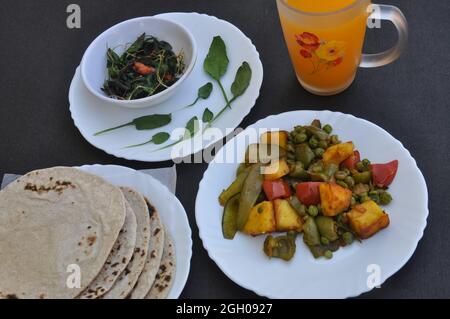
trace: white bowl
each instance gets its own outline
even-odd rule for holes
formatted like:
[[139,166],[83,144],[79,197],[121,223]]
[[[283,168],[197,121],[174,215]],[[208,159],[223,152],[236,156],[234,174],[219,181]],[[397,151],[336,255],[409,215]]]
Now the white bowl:
[[[120,106],[130,108],[146,108],[163,102],[170,98],[190,74],[195,64],[197,56],[197,48],[195,40],[190,32],[184,27],[174,22],[158,18],[150,17],[141,17],[122,22],[105,31],[92,42],[84,54],[81,64],[81,73],[84,84],[92,94],[105,101]],[[108,76],[107,71],[107,61],[106,54],[107,48],[113,48],[120,55],[124,49],[124,45],[133,43],[143,32],[171,44],[175,53],[183,52],[186,66],[184,73],[180,79],[174,84],[165,90],[152,96],[140,99],[132,100],[120,100],[112,98],[106,95],[101,89]]]

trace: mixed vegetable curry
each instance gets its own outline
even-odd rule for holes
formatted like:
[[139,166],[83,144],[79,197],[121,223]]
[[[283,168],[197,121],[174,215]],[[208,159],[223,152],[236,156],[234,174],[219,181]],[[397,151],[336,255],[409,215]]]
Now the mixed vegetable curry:
[[[303,232],[303,240],[315,258],[323,257],[330,259],[339,248],[370,237],[389,225],[389,216],[381,207],[390,203],[392,198],[387,189],[393,181],[398,169],[398,160],[385,164],[373,164],[368,160],[361,157],[353,142],[342,143],[337,135],[333,135],[331,125],[321,125],[320,120],[314,120],[309,126],[297,126],[292,132],[282,131],[265,132],[260,138],[260,144],[253,144],[248,147],[244,162],[238,168],[236,180],[219,195],[219,202],[224,208],[222,227],[225,239],[233,239],[238,231],[253,236],[268,234],[264,244],[263,250],[268,257],[279,258],[289,261],[295,256],[297,235]],[[285,235],[277,236],[272,234],[285,232]]]

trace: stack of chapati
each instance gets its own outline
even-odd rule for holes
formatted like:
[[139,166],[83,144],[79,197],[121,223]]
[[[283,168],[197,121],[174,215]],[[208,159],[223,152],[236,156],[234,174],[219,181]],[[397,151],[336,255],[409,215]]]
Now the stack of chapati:
[[158,213],[148,200],[135,190],[124,187],[118,188],[99,177],[74,168],[56,167],[29,173],[13,182],[0,192],[0,299],[8,298],[31,299],[66,299],[71,298],[92,299],[96,298],[111,299],[159,299],[167,297],[173,283],[175,274],[175,254],[172,241],[163,224]]

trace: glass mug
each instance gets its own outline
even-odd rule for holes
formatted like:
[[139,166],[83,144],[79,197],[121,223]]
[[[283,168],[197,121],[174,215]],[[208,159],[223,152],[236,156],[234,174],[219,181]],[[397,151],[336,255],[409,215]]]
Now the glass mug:
[[[321,95],[333,95],[341,92],[350,86],[354,79],[358,67],[377,67],[391,63],[399,57],[406,46],[408,37],[408,29],[406,19],[400,10],[394,6],[384,5],[377,5],[371,6],[371,0],[277,0],[277,4],[283,31],[291,59],[299,82],[305,89],[314,94]],[[376,54],[362,54],[363,43],[365,36],[367,21],[371,13],[374,8],[374,17],[383,20],[390,20],[395,26],[399,35],[397,44],[392,48],[384,52]]]

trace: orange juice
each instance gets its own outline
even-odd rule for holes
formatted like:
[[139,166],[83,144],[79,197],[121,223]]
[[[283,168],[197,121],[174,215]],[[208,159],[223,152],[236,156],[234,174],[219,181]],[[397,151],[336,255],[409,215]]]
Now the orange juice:
[[355,77],[357,68],[360,62],[368,15],[367,8],[370,4],[370,0],[278,0],[278,4],[281,22],[289,53],[294,66],[297,77],[302,85],[308,90],[316,94],[326,95],[335,94],[345,89],[351,84]]

